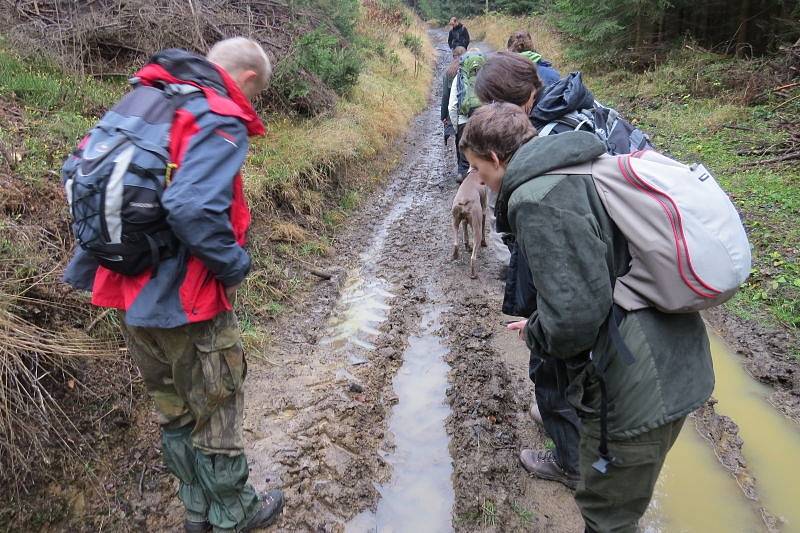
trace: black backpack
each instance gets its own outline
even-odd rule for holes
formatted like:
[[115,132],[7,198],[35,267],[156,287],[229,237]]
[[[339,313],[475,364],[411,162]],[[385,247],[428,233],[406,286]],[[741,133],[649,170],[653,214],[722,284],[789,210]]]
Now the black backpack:
[[593,133],[606,144],[606,152],[612,155],[627,154],[646,149],[653,149],[649,136],[620,116],[615,109],[606,107],[595,101],[595,105],[591,108],[568,113],[542,127],[537,135],[541,137],[570,130],[585,130]]
[[159,261],[174,254],[177,246],[177,240],[167,223],[161,199],[175,165],[169,158],[170,131],[177,109],[192,96],[202,94],[191,89],[186,94],[177,89],[138,86],[106,113],[61,168],[72,219],[72,229],[78,244],[104,267],[125,275],[135,275],[153,266],[152,276],[156,275]]

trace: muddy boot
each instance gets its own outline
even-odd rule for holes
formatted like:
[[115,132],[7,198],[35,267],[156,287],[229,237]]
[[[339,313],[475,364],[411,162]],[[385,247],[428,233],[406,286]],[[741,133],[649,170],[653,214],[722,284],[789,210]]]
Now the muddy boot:
[[572,490],[576,490],[580,479],[579,474],[570,474],[564,471],[557,463],[555,457],[551,451],[523,449],[520,455],[520,459],[524,468],[530,473],[539,478],[559,482],[563,484]]
[[282,512],[284,504],[284,497],[282,491],[278,490],[274,490],[260,494],[261,506],[260,510],[238,531],[244,532],[267,527],[273,524],[278,518]]
[[543,427],[543,419],[537,403],[535,401],[531,403],[529,412],[530,416],[534,422]]
[[208,521],[198,522],[192,521],[188,518],[184,520],[184,533],[206,533],[212,531],[212,527]]

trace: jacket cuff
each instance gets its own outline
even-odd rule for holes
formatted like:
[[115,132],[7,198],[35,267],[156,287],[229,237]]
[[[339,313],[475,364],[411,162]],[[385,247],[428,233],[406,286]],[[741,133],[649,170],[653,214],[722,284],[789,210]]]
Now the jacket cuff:
[[251,259],[249,255],[241,246],[239,249],[239,256],[234,264],[228,268],[227,268],[225,273],[218,274],[216,277],[225,287],[229,287],[239,285],[245,278],[248,274],[251,268]]

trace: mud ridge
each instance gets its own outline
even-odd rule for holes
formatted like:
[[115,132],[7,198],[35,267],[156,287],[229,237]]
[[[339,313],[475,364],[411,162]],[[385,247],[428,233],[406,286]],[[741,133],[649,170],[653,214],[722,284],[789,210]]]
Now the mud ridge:
[[800,346],[800,340],[786,330],[776,327],[770,326],[756,320],[744,320],[723,307],[712,309],[704,313],[704,318],[715,329],[719,331],[734,353],[741,357],[743,363],[749,374],[759,381],[770,386],[774,391],[769,400],[776,408],[795,423],[800,425],[800,375],[797,358],[792,354],[792,350]]

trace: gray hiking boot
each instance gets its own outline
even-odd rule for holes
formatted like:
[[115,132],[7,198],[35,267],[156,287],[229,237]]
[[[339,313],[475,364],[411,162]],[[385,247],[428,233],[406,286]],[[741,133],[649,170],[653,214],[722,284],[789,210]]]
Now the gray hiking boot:
[[548,450],[537,450],[523,449],[520,454],[520,459],[524,468],[530,473],[542,479],[560,482],[572,490],[576,490],[580,479],[579,474],[570,474],[564,471],[558,464],[552,452]]
[[192,521],[187,518],[184,522],[184,529],[185,533],[206,533],[212,531],[212,527],[210,523],[206,521],[198,522]]
[[268,527],[276,521],[282,512],[284,504],[284,497],[281,490],[273,490],[266,493],[262,493],[260,497],[261,501],[261,509],[238,531],[245,532]]
[[529,414],[533,421],[539,425],[543,427],[543,420],[537,403],[535,401],[531,403]]

